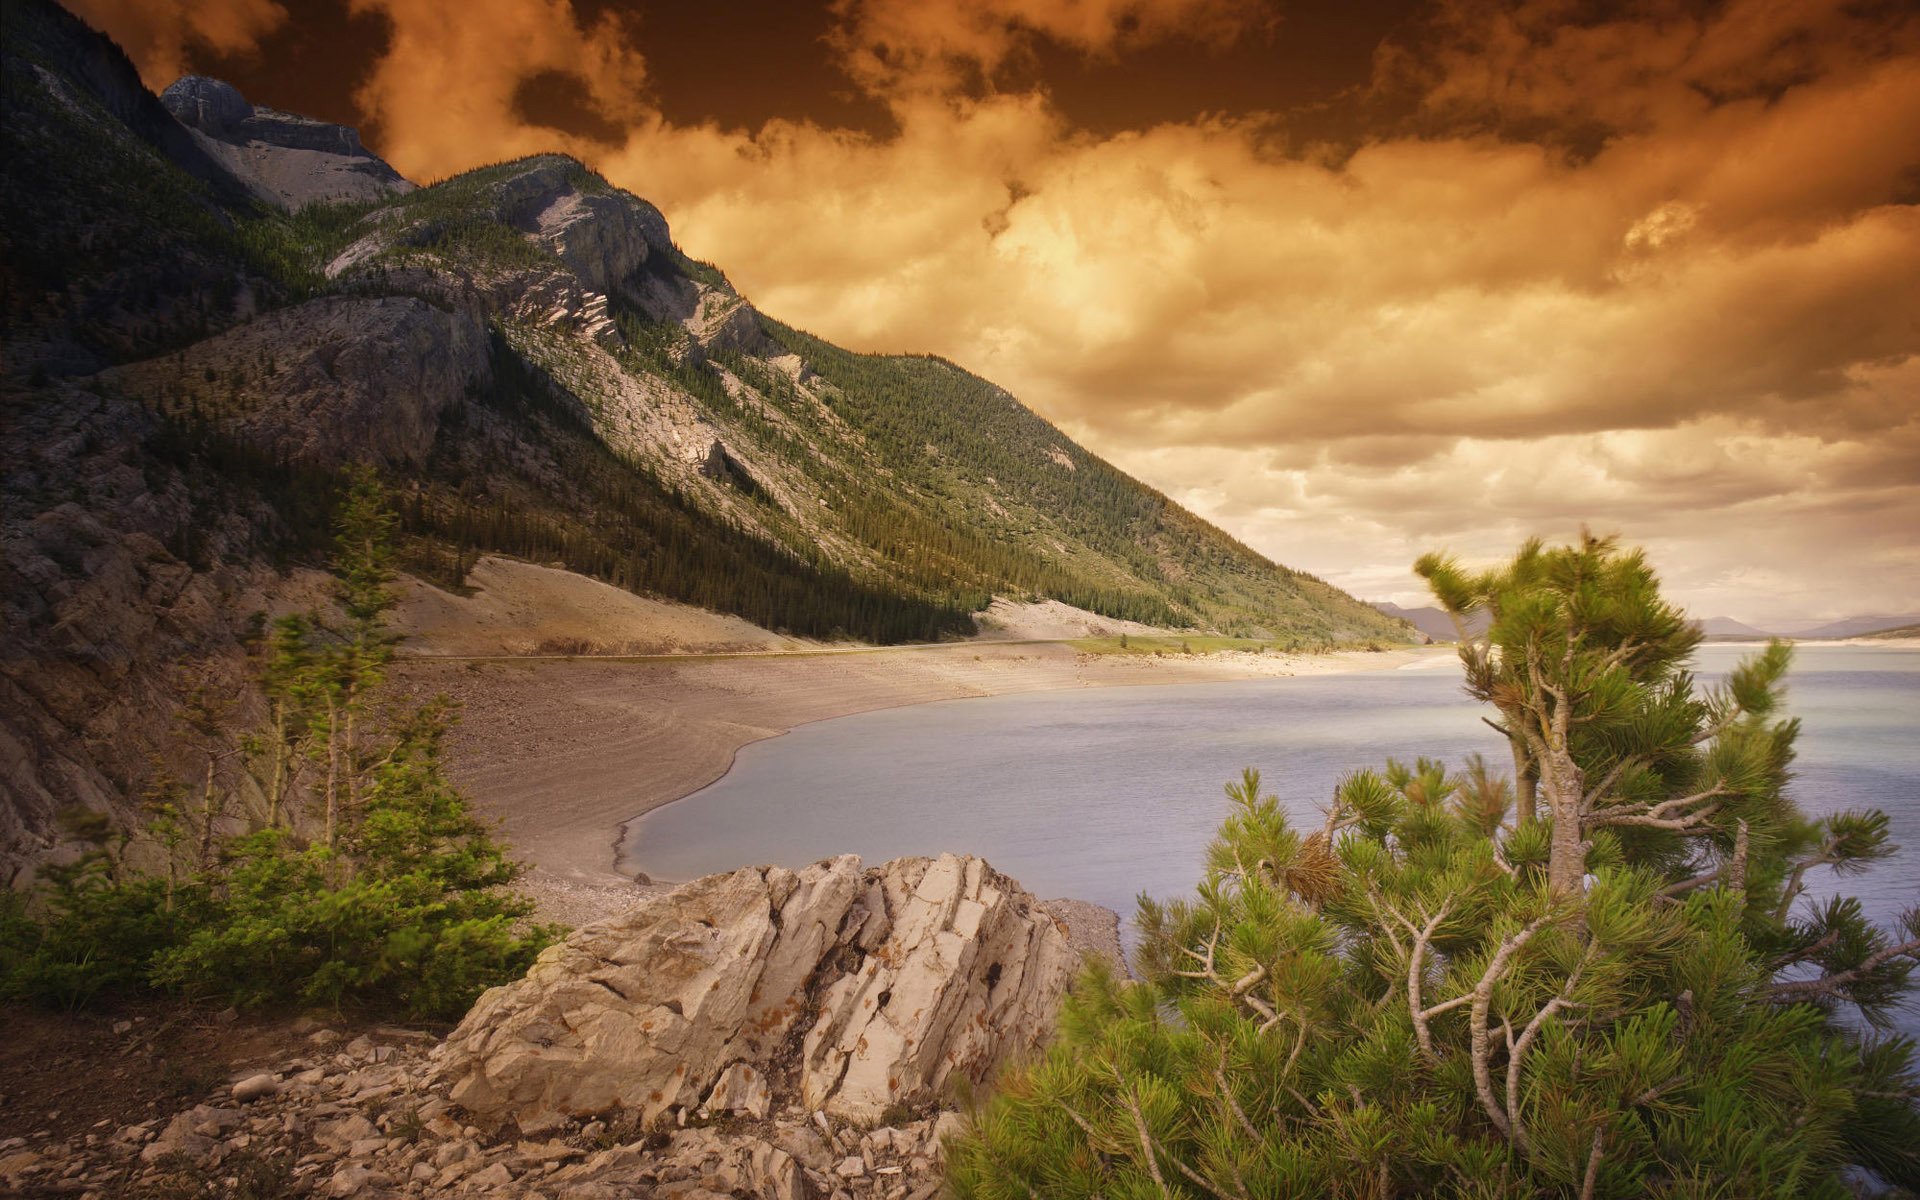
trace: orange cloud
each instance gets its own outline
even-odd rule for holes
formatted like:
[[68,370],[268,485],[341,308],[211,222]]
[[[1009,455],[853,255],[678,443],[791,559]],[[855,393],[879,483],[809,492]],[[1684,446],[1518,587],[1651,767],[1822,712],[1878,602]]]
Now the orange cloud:
[[[667,123],[647,102],[646,28],[580,20],[566,0],[352,0],[393,20],[394,39],[359,95],[397,167],[425,179],[558,144],[661,207],[689,252],[718,262],[769,313],[856,348],[938,352],[990,377],[1090,444],[1272,554],[1366,593],[1414,598],[1405,563],[1436,540],[1491,555],[1526,533],[1570,533],[1583,518],[1653,543],[1682,593],[1737,617],[1769,614],[1735,605],[1754,546],[1768,546],[1775,612],[1912,607],[1920,582],[1920,205],[1920,20],[1904,8],[1811,0],[1738,0],[1706,14],[1654,2],[1627,19],[1579,23],[1559,0],[1450,4],[1412,50],[1380,54],[1380,89],[1418,88],[1414,122],[1384,125],[1339,155],[1284,152],[1271,118],[1221,116],[1097,137],[1068,123],[1043,90],[980,90],[1038,38],[1090,55],[1122,54],[1145,39],[1248,34],[1271,10],[1204,0],[1095,0],[1047,5],[841,0],[833,46],[860,85],[884,93],[898,128],[885,138],[788,120],[748,130]],[[516,109],[517,89],[539,71],[568,71],[600,115],[627,128],[621,145],[555,135]]]
[[67,0],[72,11],[115,38],[136,64],[146,85],[157,93],[185,73],[189,46],[198,46],[224,55],[254,51],[261,39],[285,22],[288,12],[275,0]]
[[948,93],[977,82],[991,83],[1009,60],[1020,55],[1037,36],[1090,56],[1110,55],[1120,50],[1178,37],[1217,45],[1277,20],[1277,7],[1262,0],[883,0],[834,0],[832,7],[839,23],[830,40],[850,77],[866,90],[881,95]]
[[576,79],[598,119],[620,125],[642,124],[650,119],[645,99],[645,64],[633,43],[634,32],[615,10],[607,10],[592,24],[582,26],[569,0],[348,0],[353,14],[380,13],[392,24],[390,47],[355,96],[363,112],[385,131],[384,155],[407,175],[428,181],[485,163],[559,149],[587,157],[600,148],[594,141],[530,122],[516,109],[515,98],[523,82],[548,71]]

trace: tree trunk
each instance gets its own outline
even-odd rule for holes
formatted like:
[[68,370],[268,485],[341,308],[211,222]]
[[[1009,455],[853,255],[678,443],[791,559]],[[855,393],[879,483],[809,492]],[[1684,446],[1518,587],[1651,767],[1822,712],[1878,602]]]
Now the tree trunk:
[[1537,818],[1537,770],[1523,738],[1511,735],[1510,742],[1514,764],[1516,807],[1516,826],[1529,824]]
[[197,858],[199,868],[204,871],[210,866],[216,813],[215,793],[216,769],[214,757],[209,753],[206,767],[201,812],[201,826]]
[[273,748],[267,797],[266,823],[268,828],[277,828],[285,782],[287,752],[284,704],[276,702]]
[[1548,877],[1549,889],[1554,896],[1575,895],[1583,889],[1587,845],[1583,836],[1581,814],[1584,786],[1584,773],[1563,747],[1554,747],[1541,773],[1541,782],[1546,785],[1548,807],[1552,823]]
[[334,697],[329,693],[327,700],[327,774],[325,786],[325,836],[328,847],[333,848],[336,844],[336,825],[338,802],[338,713]]

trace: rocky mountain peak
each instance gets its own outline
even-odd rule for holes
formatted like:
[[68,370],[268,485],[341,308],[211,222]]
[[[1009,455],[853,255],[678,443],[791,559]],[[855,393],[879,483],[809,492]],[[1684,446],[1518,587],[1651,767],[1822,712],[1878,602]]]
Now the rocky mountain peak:
[[169,86],[159,97],[163,105],[181,124],[211,136],[224,138],[254,115],[254,109],[235,87],[220,80],[198,75],[187,75]]
[[159,96],[162,105],[228,173],[259,199],[288,210],[323,201],[370,200],[412,190],[414,186],[380,158],[367,151],[353,128],[253,105],[233,85],[207,76],[187,75],[174,82]]

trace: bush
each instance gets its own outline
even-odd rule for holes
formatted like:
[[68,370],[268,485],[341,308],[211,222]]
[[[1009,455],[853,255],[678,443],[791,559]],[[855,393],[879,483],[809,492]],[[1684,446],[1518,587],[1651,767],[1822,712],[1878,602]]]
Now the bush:
[[1920,912],[1893,937],[1867,924],[1852,899],[1795,907],[1809,869],[1857,870],[1893,851],[1877,813],[1805,819],[1784,792],[1797,724],[1774,719],[1789,653],[1778,644],[1736,672],[1723,690],[1700,691],[1683,666],[1699,636],[1664,603],[1640,558],[1593,538],[1561,550],[1527,546],[1508,570],[1474,577],[1435,561],[1436,591],[1459,618],[1485,609],[1491,628],[1461,647],[1471,689],[1494,705],[1515,745],[1517,782],[1473,762],[1459,774],[1427,760],[1348,776],[1319,828],[1297,830],[1251,772],[1228,790],[1232,802],[1193,898],[1139,906],[1138,984],[1091,970],[1065,1009],[1057,1044],[1043,1060],[1011,1075],[952,1159],[951,1181],[959,1197],[1451,1196],[1851,1197],[1856,1166],[1906,1188],[1920,1184],[1920,1093],[1910,1041],[1860,1032],[1902,999],[1920,940]]
[[[19,896],[0,909],[0,996],[72,1008],[111,995],[158,989],[245,1005],[280,1003],[359,1005],[416,1018],[458,1018],[484,989],[520,975],[557,931],[528,921],[533,905],[509,889],[520,871],[446,777],[441,751],[454,717],[448,702],[375,708],[392,642],[381,621],[391,603],[391,517],[371,476],[361,475],[342,505],[335,566],[344,624],[334,629],[315,617],[282,620],[268,646],[261,675],[274,711],[267,728],[241,737],[231,752],[217,744],[224,733],[206,705],[187,707],[196,745],[208,762],[206,794],[192,803],[202,838],[182,836],[178,804],[167,804],[150,832],[171,855],[166,876],[121,873],[105,850],[49,871],[32,908]],[[215,766],[244,749],[269,804],[250,832],[215,841],[211,830],[236,804]],[[280,801],[309,770],[304,833]]]

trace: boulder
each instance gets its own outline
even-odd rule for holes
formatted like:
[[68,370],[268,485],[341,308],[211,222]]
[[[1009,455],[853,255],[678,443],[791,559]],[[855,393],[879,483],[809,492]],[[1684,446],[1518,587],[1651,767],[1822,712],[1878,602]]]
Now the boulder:
[[869,870],[854,855],[825,860],[800,871],[761,866],[708,877],[649,900],[618,918],[585,927],[544,953],[522,981],[489,991],[435,1053],[436,1073],[452,1099],[484,1122],[521,1124],[628,1109],[650,1123],[671,1109],[752,1110],[780,1100],[869,1123],[892,1105],[932,1102],[954,1083],[982,1083],[1005,1061],[1042,1045],[1078,960],[1059,925],[1018,885],[976,858],[902,858]]

